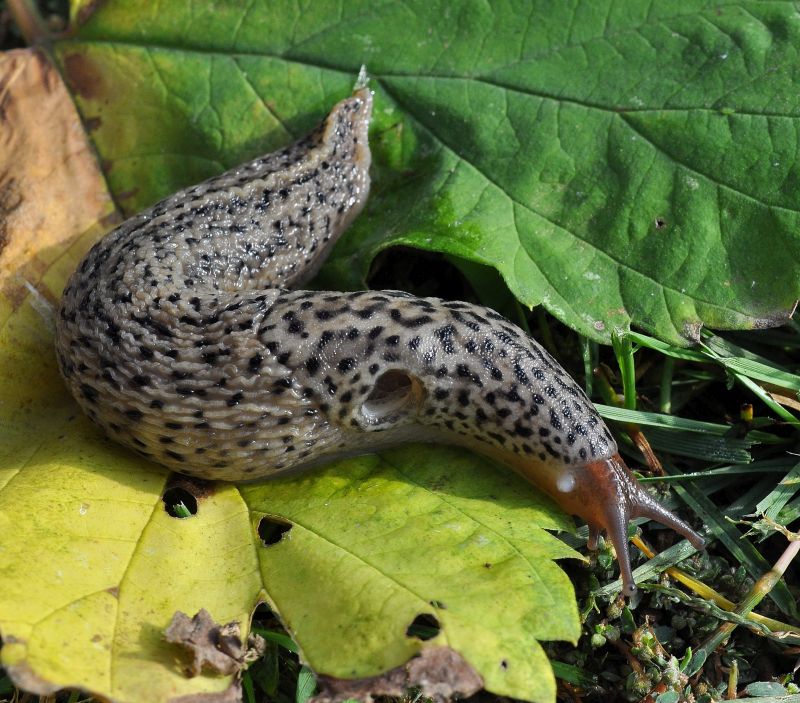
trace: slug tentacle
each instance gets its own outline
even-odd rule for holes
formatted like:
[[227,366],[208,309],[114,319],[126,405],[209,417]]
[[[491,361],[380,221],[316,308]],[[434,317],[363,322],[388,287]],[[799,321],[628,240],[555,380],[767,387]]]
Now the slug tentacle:
[[567,510],[582,517],[588,523],[590,531],[588,545],[590,549],[595,549],[600,531],[605,530],[615,549],[620,566],[624,593],[631,596],[636,590],[630,566],[627,530],[631,518],[646,517],[669,527],[688,539],[695,548],[703,549],[705,542],[689,525],[658,504],[636,480],[617,452],[609,457],[593,461],[580,468],[580,476],[575,479],[570,491],[558,494],[544,484],[542,488],[548,492]]
[[614,439],[583,391],[539,344],[490,308],[415,296],[397,291],[334,292],[291,290],[314,274],[335,240],[361,210],[368,192],[370,92],[362,88],[336,105],[322,126],[295,144],[171,196],[112,231],[89,252],[65,288],[57,322],[56,347],[61,372],[80,405],[108,434],[146,457],[178,471],[207,479],[252,480],[300,469],[339,457],[412,441],[440,441],[466,446],[507,464],[589,523],[592,544],[602,528],[616,546],[627,593],[633,590],[625,536],[629,517],[646,516],[668,525],[700,546],[703,540],[644,492],[620,460]]

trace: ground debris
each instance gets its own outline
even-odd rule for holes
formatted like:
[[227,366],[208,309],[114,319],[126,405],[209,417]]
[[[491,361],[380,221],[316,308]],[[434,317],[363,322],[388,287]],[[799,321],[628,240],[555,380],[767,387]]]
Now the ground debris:
[[355,699],[367,702],[378,696],[403,696],[410,688],[420,689],[422,695],[440,703],[473,695],[483,687],[482,679],[460,654],[447,647],[428,648],[405,664],[378,676],[361,679],[340,679],[322,675],[318,677],[319,691],[308,703],[339,703],[348,699]]
[[186,668],[186,675],[190,677],[198,676],[204,668],[223,675],[235,674],[246,668],[249,663],[258,659],[265,652],[265,641],[258,635],[249,635],[246,647],[242,642],[239,623],[235,621],[222,625],[215,622],[207,610],[202,609],[192,618],[180,611],[175,612],[169,625],[164,632],[165,639],[171,643],[181,645],[192,655],[192,661]]

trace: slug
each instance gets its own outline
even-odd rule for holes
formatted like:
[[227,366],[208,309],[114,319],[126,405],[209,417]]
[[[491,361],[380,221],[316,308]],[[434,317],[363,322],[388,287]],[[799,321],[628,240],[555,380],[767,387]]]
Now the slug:
[[617,551],[626,595],[635,591],[629,560],[626,526],[632,517],[648,517],[669,526],[700,548],[704,541],[689,526],[659,505],[641,488],[620,457],[614,439],[583,391],[539,344],[490,308],[391,291],[330,292],[298,290],[318,269],[333,244],[364,206],[369,189],[371,93],[362,87],[336,105],[320,127],[296,143],[172,195],[114,229],[91,249],[66,284],[57,317],[56,348],[60,372],[80,406],[110,437],[167,468],[204,479],[248,481],[284,474],[343,456],[374,451],[409,441],[444,442],[465,446],[508,465],[590,525],[590,547],[605,529]]

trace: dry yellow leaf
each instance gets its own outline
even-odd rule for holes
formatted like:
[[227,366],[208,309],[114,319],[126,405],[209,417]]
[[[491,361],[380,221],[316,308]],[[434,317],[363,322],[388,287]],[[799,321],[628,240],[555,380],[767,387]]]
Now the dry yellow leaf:
[[[71,686],[120,703],[235,700],[241,693],[230,676],[219,676],[201,665],[202,674],[187,678],[193,655],[162,636],[177,610],[192,615],[205,608],[214,623],[239,622],[245,639],[251,611],[260,598],[270,603],[298,644],[302,659],[327,677],[378,681],[386,670],[398,670],[409,683],[472,690],[482,682],[491,692],[538,701],[553,700],[556,684],[540,639],[577,639],[579,626],[571,583],[553,561],[576,553],[541,528],[564,529],[569,522],[522,480],[508,472],[493,472],[484,459],[453,449],[414,446],[376,456],[348,460],[302,478],[245,486],[186,483],[198,509],[191,519],[178,519],[165,511],[165,487],[180,480],[109,441],[82,414],[58,375],[53,347],[53,316],[62,285],[89,246],[117,219],[84,129],[58,75],[40,53],[19,52],[0,58],[0,103],[5,111],[5,148],[0,155],[0,222],[4,223],[0,270],[0,627],[3,639],[0,660],[18,686],[40,694]],[[433,650],[465,661],[471,677],[437,665]],[[273,521],[291,528],[276,542],[258,537]],[[433,631],[421,637],[411,627],[426,622]]]
[[[52,341],[54,309],[65,280],[85,250],[118,218],[75,108],[56,71],[40,52],[25,50],[0,56],[0,103],[4,112],[3,149],[0,155],[0,501],[0,580],[0,626],[4,641],[0,660],[18,686],[44,695],[64,687],[81,687],[124,701],[164,700],[193,693],[226,691],[232,677],[202,676],[187,680],[177,659],[181,650],[162,640],[162,631],[177,608],[192,612],[204,607],[222,621],[238,620],[246,624],[260,588],[246,509],[236,489],[223,488],[204,500],[204,521],[191,521],[176,533],[160,501],[167,475],[106,442],[81,414],[58,376]],[[211,532],[207,525],[228,526]],[[233,587],[219,587],[233,578]]]

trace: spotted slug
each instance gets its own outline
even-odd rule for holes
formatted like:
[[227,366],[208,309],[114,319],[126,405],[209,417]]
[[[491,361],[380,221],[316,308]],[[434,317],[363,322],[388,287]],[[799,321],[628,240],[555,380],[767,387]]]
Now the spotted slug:
[[626,594],[634,591],[626,535],[629,519],[642,516],[668,525],[700,548],[703,539],[644,492],[621,459],[614,439],[583,391],[540,344],[491,309],[467,303],[415,297],[400,291],[331,292],[298,290],[317,270],[335,241],[363,208],[369,189],[371,92],[362,87],[336,105],[320,127],[296,143],[175,194],[123,223],[90,250],[66,285],[57,318],[56,351],[62,376],[82,409],[115,440],[170,469],[201,478],[240,481],[270,478],[347,455],[370,452],[409,441],[445,442],[465,446],[508,465],[589,524],[592,544],[604,529],[617,550]]

